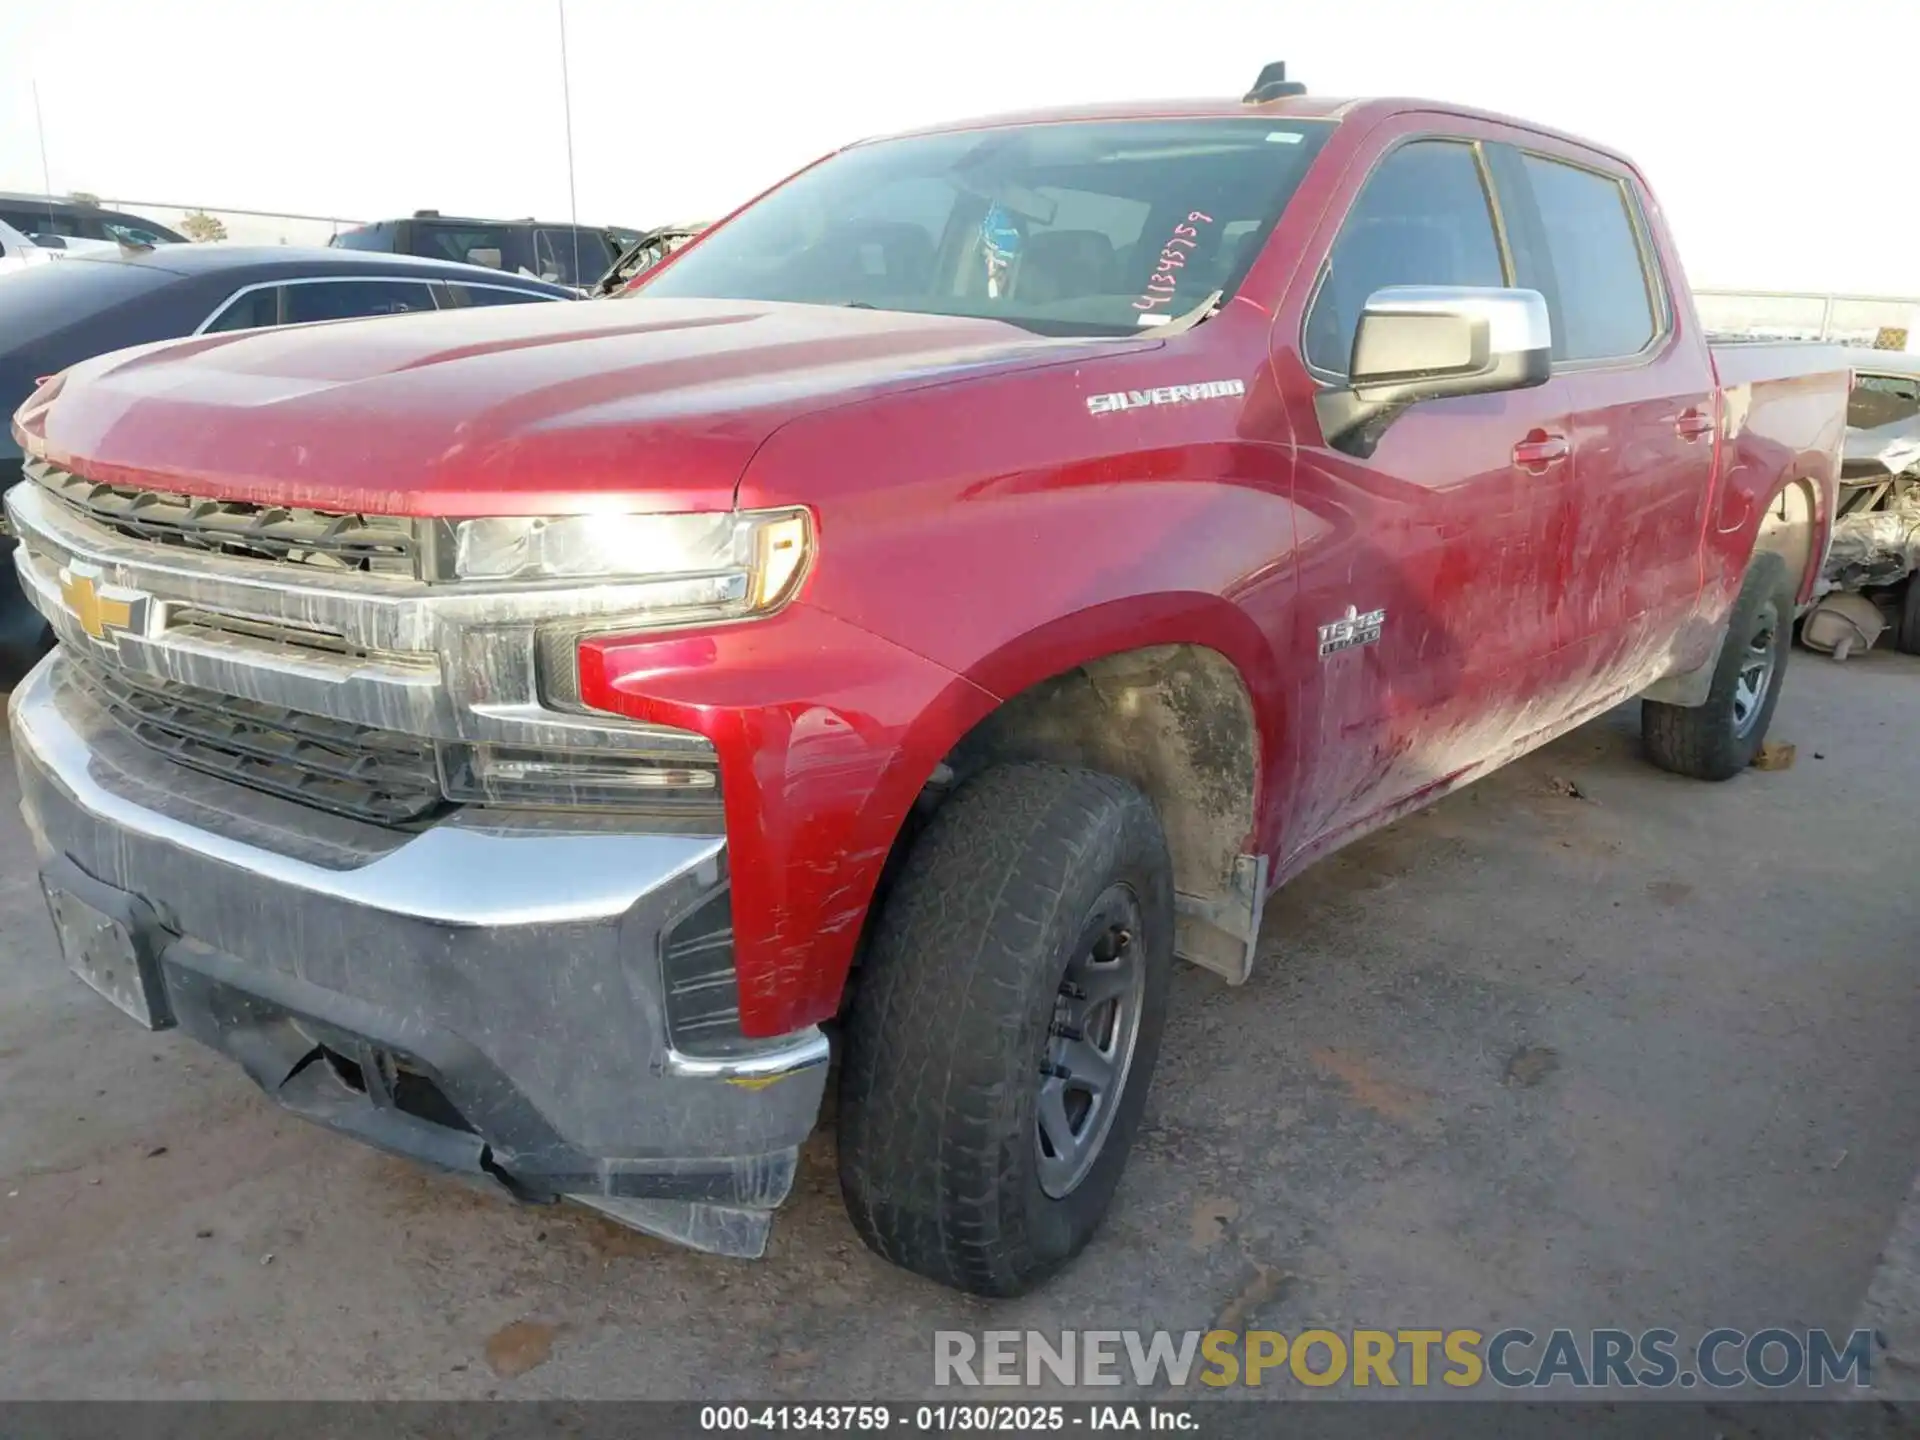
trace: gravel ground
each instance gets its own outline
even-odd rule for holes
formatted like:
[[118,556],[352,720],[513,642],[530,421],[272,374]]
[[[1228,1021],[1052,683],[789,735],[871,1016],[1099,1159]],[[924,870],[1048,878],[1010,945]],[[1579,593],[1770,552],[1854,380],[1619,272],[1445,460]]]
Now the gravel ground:
[[688,1255],[572,1208],[520,1209],[282,1116],[228,1065],[177,1036],[141,1034],[59,968],[5,765],[0,862],[0,1396],[827,1397],[927,1395],[935,1328],[1428,1326],[1851,1327],[1920,1155],[1920,1014],[1913,879],[1920,838],[1919,659],[1876,653],[1839,665],[1798,653],[1773,732],[1799,746],[1794,767],[1707,787],[1655,772],[1640,760],[1631,705],[1321,865],[1274,898],[1255,979],[1235,992],[1192,970],[1179,974],[1147,1123],[1108,1226],[1080,1262],[1041,1294],[997,1305],[961,1298],[889,1269],[862,1250],[838,1206],[829,1129],[819,1134],[763,1263]]

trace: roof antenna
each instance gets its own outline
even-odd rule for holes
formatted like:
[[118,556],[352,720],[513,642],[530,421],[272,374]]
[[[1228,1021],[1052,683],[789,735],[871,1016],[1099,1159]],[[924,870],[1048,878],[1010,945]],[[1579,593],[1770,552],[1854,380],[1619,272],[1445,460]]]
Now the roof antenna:
[[1267,64],[1260,72],[1253,87],[1243,98],[1243,103],[1254,104],[1290,97],[1305,95],[1308,91],[1303,83],[1286,81],[1286,62],[1278,61]]

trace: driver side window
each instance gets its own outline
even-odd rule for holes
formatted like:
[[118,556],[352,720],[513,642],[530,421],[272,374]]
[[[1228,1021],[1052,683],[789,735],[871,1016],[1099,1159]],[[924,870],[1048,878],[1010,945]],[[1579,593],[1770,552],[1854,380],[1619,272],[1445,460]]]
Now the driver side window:
[[1377,166],[1354,203],[1329,254],[1305,328],[1304,355],[1313,368],[1334,375],[1346,375],[1358,320],[1367,298],[1378,289],[1399,285],[1451,285],[1497,287],[1507,283],[1482,169],[1474,146],[1464,141],[1422,140],[1399,146]]

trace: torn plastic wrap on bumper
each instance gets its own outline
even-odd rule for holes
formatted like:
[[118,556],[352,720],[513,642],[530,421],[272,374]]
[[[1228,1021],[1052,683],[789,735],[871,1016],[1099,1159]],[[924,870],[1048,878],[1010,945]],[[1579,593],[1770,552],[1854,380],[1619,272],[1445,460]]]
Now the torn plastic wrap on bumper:
[[1826,589],[1854,590],[1896,584],[1920,568],[1920,481],[1903,481],[1876,509],[1856,509],[1842,515],[1835,523],[1823,576]]

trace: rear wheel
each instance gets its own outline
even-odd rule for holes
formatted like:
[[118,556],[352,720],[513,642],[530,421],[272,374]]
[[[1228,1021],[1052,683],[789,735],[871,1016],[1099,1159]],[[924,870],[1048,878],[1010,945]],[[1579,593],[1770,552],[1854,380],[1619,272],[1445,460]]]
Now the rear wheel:
[[1172,951],[1173,887],[1165,841],[1155,812],[1138,790],[1111,776],[1057,766],[1020,764],[990,769],[956,791],[920,835],[881,910],[848,1022],[840,1088],[839,1157],[842,1190],[857,1231],[885,1259],[947,1285],[987,1296],[1018,1295],[1056,1270],[1087,1244],[1110,1204],[1138,1123],[1157,1054]]
[[1786,563],[1778,554],[1761,554],[1754,559],[1734,605],[1706,702],[1697,708],[1650,701],[1642,702],[1643,741],[1649,758],[1661,768],[1693,778],[1714,781],[1726,780],[1748,767],[1764,741],[1779,694],[1790,648],[1793,601]]
[[1916,574],[1906,582],[1896,638],[1897,648],[1905,653],[1920,655],[1920,574]]

